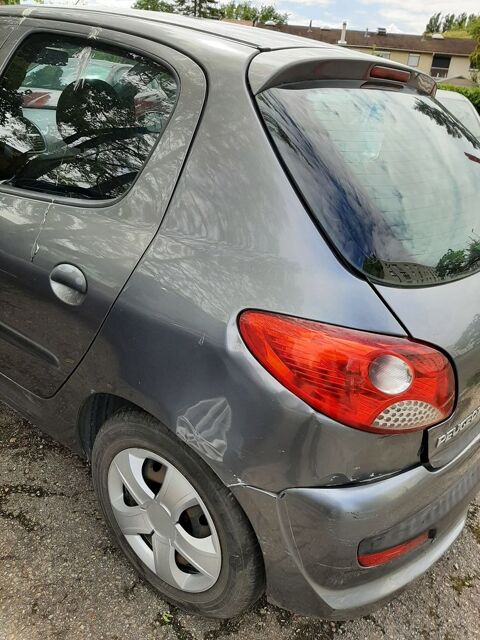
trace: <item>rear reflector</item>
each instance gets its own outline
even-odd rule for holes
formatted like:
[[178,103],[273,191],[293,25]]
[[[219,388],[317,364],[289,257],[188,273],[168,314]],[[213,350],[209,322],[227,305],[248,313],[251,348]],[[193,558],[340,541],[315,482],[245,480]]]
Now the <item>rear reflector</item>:
[[410,80],[411,74],[409,71],[382,66],[374,66],[370,72],[370,77],[378,79],[383,79],[401,82],[407,82]]
[[362,555],[358,555],[358,561],[361,566],[368,567],[380,566],[400,557],[424,544],[430,537],[429,532],[425,532],[420,535],[406,542],[382,551]]
[[247,346],[255,357],[279,382],[319,412],[351,427],[379,433],[402,433],[426,428],[447,418],[452,412],[455,396],[455,384],[453,370],[447,358],[434,348],[408,339],[364,332],[276,314],[249,310],[242,313],[239,319],[240,332]]

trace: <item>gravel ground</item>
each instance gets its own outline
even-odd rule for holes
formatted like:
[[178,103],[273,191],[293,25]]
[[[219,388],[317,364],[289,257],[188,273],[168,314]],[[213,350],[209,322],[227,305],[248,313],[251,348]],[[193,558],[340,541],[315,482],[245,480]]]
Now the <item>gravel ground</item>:
[[111,541],[97,508],[87,466],[83,461],[49,439],[8,409],[0,408],[0,639],[5,640],[98,640],[221,640],[230,636],[243,640],[300,640],[417,639],[454,640],[480,638],[480,501],[472,505],[465,531],[446,557],[399,598],[373,615],[352,622],[334,623],[293,615],[263,602],[239,618],[226,622],[212,621],[184,614],[166,604],[138,579]]

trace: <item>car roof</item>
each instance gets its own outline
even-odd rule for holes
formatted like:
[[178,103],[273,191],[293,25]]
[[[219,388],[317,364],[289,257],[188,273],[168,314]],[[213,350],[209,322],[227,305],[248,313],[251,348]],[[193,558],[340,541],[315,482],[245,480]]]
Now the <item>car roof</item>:
[[[147,38],[174,48],[200,63],[208,73],[231,74],[232,65],[240,65],[243,69],[250,65],[249,76],[257,91],[266,86],[270,77],[276,76],[281,68],[290,68],[294,60],[297,65],[317,60],[330,61],[335,67],[335,61],[350,63],[353,59],[371,63],[378,62],[378,58],[361,52],[268,29],[160,12],[96,7],[92,8],[36,5],[8,5],[0,7],[0,16],[14,16],[23,20],[31,18],[44,22],[54,19],[62,27],[62,23],[81,25],[90,29],[89,38],[96,39],[102,30],[113,30]],[[396,62],[388,60],[385,64],[392,67],[410,69]],[[264,59],[264,63],[260,63],[259,59]]]
[[197,32],[200,38],[202,34],[207,34],[261,50],[267,50],[294,47],[314,47],[331,49],[333,45],[312,40],[263,28],[235,24],[224,21],[190,17],[176,14],[152,11],[115,8],[97,6],[93,8],[85,7],[45,6],[6,5],[0,7],[0,15],[66,20],[91,23],[94,16],[98,26],[106,28],[115,28],[115,16],[139,20],[138,28],[141,29],[141,22],[147,21],[151,23],[164,24],[190,30],[193,34]]

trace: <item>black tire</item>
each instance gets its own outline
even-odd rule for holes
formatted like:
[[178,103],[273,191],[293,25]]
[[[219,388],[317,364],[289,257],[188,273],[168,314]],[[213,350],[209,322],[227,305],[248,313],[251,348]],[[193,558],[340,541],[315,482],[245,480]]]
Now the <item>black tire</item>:
[[[215,618],[230,618],[242,612],[256,601],[264,593],[265,582],[263,561],[257,539],[251,525],[234,497],[200,457],[166,428],[150,416],[138,410],[123,410],[109,418],[101,428],[94,442],[92,458],[92,472],[94,488],[103,513],[117,543],[141,577],[158,591],[166,601],[188,612]],[[108,471],[115,456],[121,451],[128,448],[144,448],[156,453],[173,464],[191,483],[202,499],[210,513],[218,534],[222,555],[222,564],[219,577],[215,584],[206,591],[195,593],[182,591],[164,582],[141,561],[126,540],[118,525],[111,506],[108,490]]]

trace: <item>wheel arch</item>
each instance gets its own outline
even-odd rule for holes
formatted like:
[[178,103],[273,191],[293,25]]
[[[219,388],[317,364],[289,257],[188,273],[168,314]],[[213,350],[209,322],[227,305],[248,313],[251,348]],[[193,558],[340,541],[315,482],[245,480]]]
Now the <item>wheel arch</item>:
[[150,415],[152,415],[142,407],[129,400],[118,395],[109,393],[97,392],[87,397],[83,403],[79,412],[77,426],[78,435],[84,453],[90,462],[94,443],[97,435],[104,423],[114,414],[121,410],[130,408],[138,410]]

